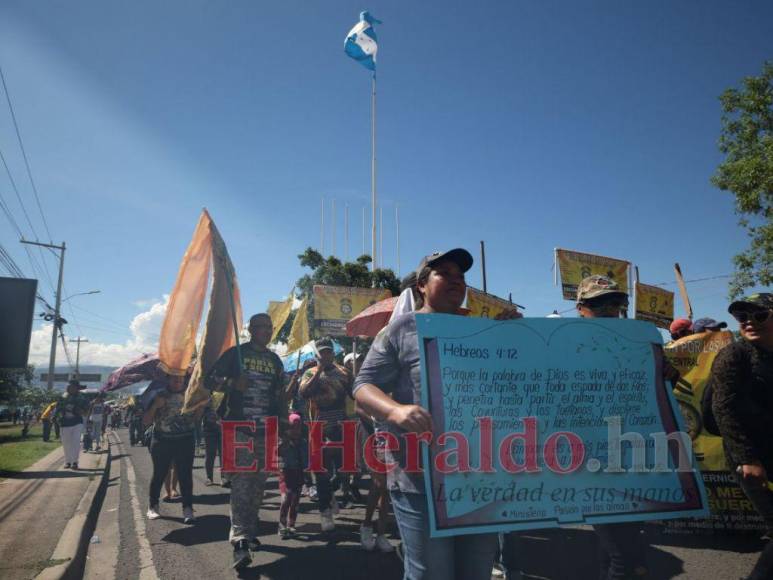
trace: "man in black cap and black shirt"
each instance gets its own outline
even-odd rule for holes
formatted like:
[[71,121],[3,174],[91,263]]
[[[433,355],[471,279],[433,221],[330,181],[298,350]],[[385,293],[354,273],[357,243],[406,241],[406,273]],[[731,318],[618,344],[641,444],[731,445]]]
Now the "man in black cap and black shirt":
[[[769,486],[769,474],[773,472],[773,293],[758,293],[732,303],[727,311],[739,322],[742,339],[722,348],[713,363],[711,377],[713,391],[712,410],[721,434],[727,461],[736,471],[742,489],[765,521],[769,536],[773,534],[773,494]],[[773,542],[764,551],[749,579],[754,580],[773,577]]]

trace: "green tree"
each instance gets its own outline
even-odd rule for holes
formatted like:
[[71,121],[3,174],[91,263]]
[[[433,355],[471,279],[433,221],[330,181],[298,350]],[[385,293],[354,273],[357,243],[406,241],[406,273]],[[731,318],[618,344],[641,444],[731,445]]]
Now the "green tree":
[[712,183],[722,190],[731,192],[735,197],[735,210],[739,217],[739,222],[751,239],[747,249],[734,257],[735,273],[730,285],[730,295],[732,299],[742,294],[744,289],[758,285],[767,286],[773,283],[773,273],[770,266],[773,261],[773,62],[765,62],[761,76],[745,77],[740,88],[732,88],[725,91],[720,97],[722,108],[722,131],[719,141],[719,149],[725,156],[712,179]]
[[12,405],[17,405],[21,404],[20,399],[25,389],[31,388],[31,382],[34,376],[35,367],[31,365],[24,368],[8,369],[0,369],[0,402]]
[[[298,256],[301,266],[310,269],[311,273],[303,275],[296,283],[296,287],[298,298],[308,297],[311,301],[309,310],[309,327],[313,329],[313,285],[326,285],[389,289],[394,297],[399,294],[400,281],[392,269],[377,269],[373,272],[368,268],[373,259],[368,255],[362,255],[353,262],[344,262],[333,256],[325,257],[317,251],[310,247]],[[279,340],[286,341],[291,325],[289,320],[279,335]],[[338,339],[348,349],[351,345],[351,339]]]

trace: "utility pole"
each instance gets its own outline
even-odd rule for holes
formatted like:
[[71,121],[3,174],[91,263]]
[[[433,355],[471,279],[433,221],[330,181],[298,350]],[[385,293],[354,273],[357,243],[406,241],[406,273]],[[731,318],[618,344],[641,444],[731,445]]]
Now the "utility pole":
[[56,356],[56,348],[57,332],[60,326],[60,316],[61,298],[63,279],[63,270],[64,258],[66,247],[65,242],[62,242],[61,246],[28,241],[22,239],[21,243],[59,250],[59,272],[55,303],[54,320],[52,335],[47,386],[49,391],[53,390],[55,362]]
[[86,339],[84,339],[79,336],[77,339],[72,339],[68,342],[77,343],[76,352],[75,379],[75,380],[79,380],[80,376],[79,369],[79,360],[80,344],[83,342],[90,342]]

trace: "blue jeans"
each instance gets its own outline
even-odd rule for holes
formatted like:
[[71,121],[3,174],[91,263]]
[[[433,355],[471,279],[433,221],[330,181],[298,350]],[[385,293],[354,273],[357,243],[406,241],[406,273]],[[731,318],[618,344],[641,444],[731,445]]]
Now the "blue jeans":
[[393,490],[390,492],[394,512],[401,535],[404,552],[404,580],[490,580],[498,543],[497,533],[480,534],[438,538],[429,538],[428,498],[425,494],[407,493]]

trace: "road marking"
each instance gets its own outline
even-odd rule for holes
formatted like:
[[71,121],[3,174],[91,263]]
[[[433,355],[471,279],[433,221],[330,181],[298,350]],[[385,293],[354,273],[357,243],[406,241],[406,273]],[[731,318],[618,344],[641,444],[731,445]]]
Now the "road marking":
[[[139,548],[140,580],[158,580],[159,578],[153,562],[152,551],[147,538],[147,532],[146,523],[136,491],[136,476],[130,456],[126,455],[122,459],[125,463],[128,484],[131,500],[132,511]],[[123,446],[117,433],[112,433],[119,445]],[[123,448],[120,453],[124,455]]]

